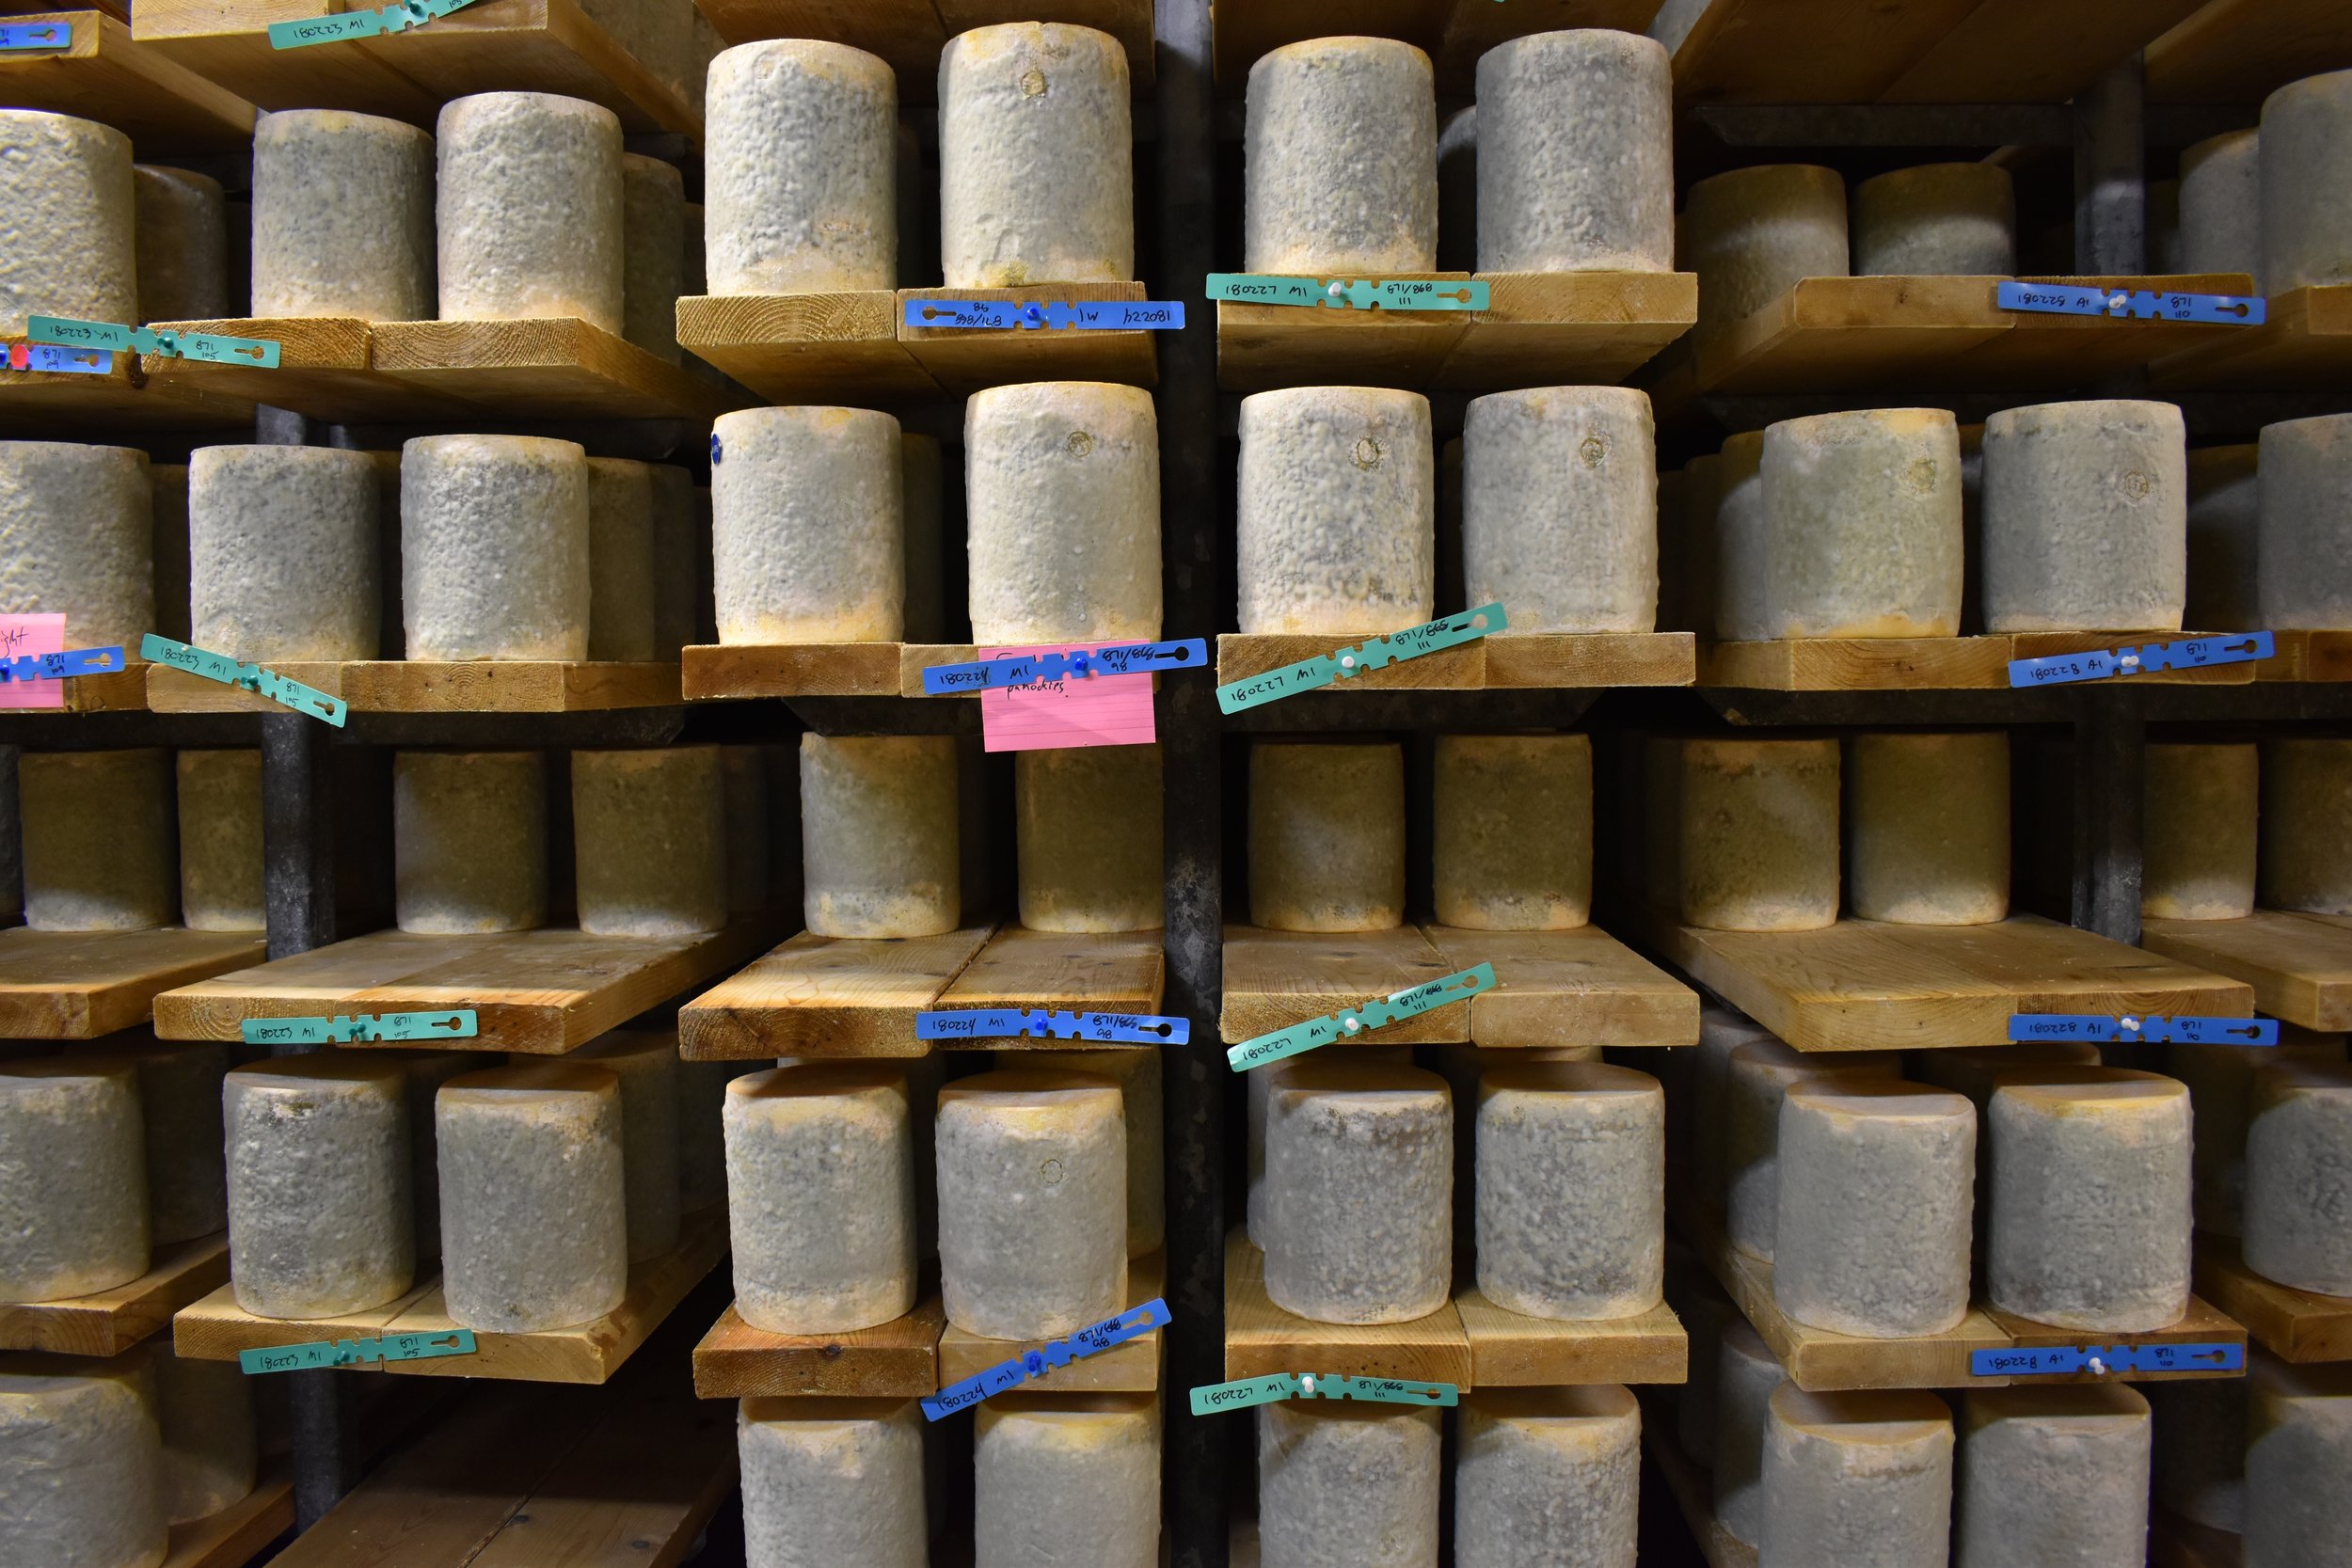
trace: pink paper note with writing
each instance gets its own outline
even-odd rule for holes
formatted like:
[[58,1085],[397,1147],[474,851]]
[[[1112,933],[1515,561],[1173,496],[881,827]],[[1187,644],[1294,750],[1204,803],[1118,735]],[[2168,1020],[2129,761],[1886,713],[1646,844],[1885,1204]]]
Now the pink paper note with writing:
[[[1032,686],[984,689],[979,696],[985,751],[993,752],[1152,743],[1156,737],[1152,673],[1074,676]],[[977,657],[987,661],[1031,653],[1089,651],[1096,643],[981,647]]]
[[[0,614],[0,657],[9,658],[64,651],[66,616],[62,613]],[[0,709],[61,709],[64,705],[64,682],[54,679],[22,680],[0,680]]]

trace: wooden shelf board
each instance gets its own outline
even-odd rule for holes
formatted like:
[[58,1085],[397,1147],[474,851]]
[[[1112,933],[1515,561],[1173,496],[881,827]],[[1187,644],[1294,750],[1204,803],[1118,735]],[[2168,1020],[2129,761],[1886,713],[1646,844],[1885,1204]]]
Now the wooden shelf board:
[[[679,665],[672,664],[544,660],[274,662],[265,668],[344,701],[353,712],[414,713],[549,713],[596,711],[677,705],[681,700]],[[259,694],[161,664],[146,669],[147,702],[158,713],[284,712],[283,706]]]
[[[1425,389],[1435,385],[1439,372],[1468,329],[1469,311],[1394,311],[1279,306],[1216,302],[1218,383],[1226,390],[1248,392],[1297,386],[1358,385]],[[1465,272],[1381,273],[1383,279],[1423,278],[1466,282],[1472,276]]]
[[1284,1371],[1445,1382],[1466,1390],[1474,1386],[1471,1348],[1460,1313],[1451,1302],[1426,1317],[1401,1324],[1362,1326],[1322,1323],[1296,1317],[1274,1305],[1263,1288],[1263,1256],[1238,1228],[1228,1238],[1225,1280],[1225,1378],[1235,1381]]
[[[112,673],[69,677],[56,684],[63,687],[64,706],[56,708],[16,708],[5,710],[9,719],[87,713],[147,711],[147,672],[143,666],[134,661],[125,669]],[[135,650],[130,650],[129,658],[136,660]]]
[[295,1515],[288,1464],[283,1458],[264,1462],[253,1491],[234,1504],[203,1518],[170,1526],[164,1568],[241,1568],[294,1525]]
[[773,38],[818,38],[851,45],[887,60],[898,76],[901,102],[929,104],[934,101],[940,53],[949,38],[977,26],[1033,20],[1087,25],[1115,36],[1124,47],[1133,82],[1139,90],[1152,85],[1155,67],[1151,0],[1044,0],[1041,3],[1009,4],[1002,0],[700,0],[699,9],[731,44]]
[[[1478,639],[1369,671],[1338,684],[1337,690],[1436,689],[1482,689],[1486,685],[1486,639]],[[1328,655],[1341,648],[1361,644],[1378,633],[1364,632],[1343,636],[1318,635],[1219,633],[1216,640],[1216,680],[1219,686],[1248,679],[1302,660]]]
[[2324,390],[2339,386],[2352,370],[2352,284],[2330,284],[2294,289],[2269,298],[2266,322],[2260,326],[2221,328],[2221,335],[2186,345],[2156,365],[2152,380],[2159,390],[2197,389]]
[[[1698,649],[1698,685],[1708,688],[1787,691],[2010,689],[2008,667],[2010,660],[2178,640],[2204,634],[2173,630],[2117,630],[2113,631],[1987,634],[1945,638],[1822,639],[1709,643]],[[2191,670],[2156,672],[2130,677],[2136,685],[2249,685],[2280,662],[2276,658],[2259,663],[2227,663]]]
[[[41,436],[84,439],[98,432],[197,432],[251,426],[254,404],[247,400],[151,379],[135,354],[115,353],[110,371],[101,374],[0,369],[0,437]],[[29,341],[20,336],[0,339],[0,344],[11,345]]]
[[2352,1028],[2352,930],[2287,911],[2259,911],[2242,919],[2207,920],[2145,919],[2140,945],[2153,952],[2245,983],[2252,988],[2255,1006],[2262,1012],[2307,1029],[2336,1034]]
[[2148,1561],[2151,1568],[2244,1568],[2242,1536],[2176,1515],[2158,1501],[2152,1506]]
[[2352,1297],[2330,1296],[2281,1285],[2259,1275],[2245,1265],[2234,1239],[2201,1237],[2195,1257],[2195,1284],[2200,1293],[2246,1328],[2249,1337],[2280,1359],[2299,1363],[2352,1361]]
[[1663,1303],[1640,1315],[1612,1320],[1566,1321],[1532,1318],[1498,1307],[1473,1287],[1457,1291],[1454,1304],[1468,1339],[1475,1386],[1552,1386],[1597,1384],[1680,1384],[1687,1376],[1688,1340],[1679,1320]]
[[1572,634],[1568,633],[1506,632],[1483,639],[1485,688],[1491,689],[1686,687],[1695,684],[1697,673],[1696,639],[1689,632]]
[[[704,420],[745,404],[743,399],[639,346],[576,317],[489,322],[377,323],[372,333],[373,365],[380,374],[439,399],[456,399],[504,419],[681,419]],[[490,9],[526,0],[488,0]],[[443,22],[476,14],[471,8]],[[557,4],[564,0],[527,0],[531,4]]]
[[[1001,928],[941,992],[934,1006],[944,1009],[1041,1009],[1059,1011],[1156,1014],[1164,998],[1164,935],[1159,929],[1114,933],[1054,933],[1009,926]],[[987,1041],[993,1049],[1069,1049],[1073,1040],[1023,1037]]]
[[[1074,1359],[1068,1367],[1048,1371],[1025,1385],[1023,1390],[1043,1394],[1087,1392],[1155,1392],[1160,1388],[1164,1354],[1163,1328],[1157,1327],[1100,1354]],[[1052,1340],[1014,1341],[979,1337],[948,1322],[938,1341],[938,1386],[948,1386],[1045,1345]],[[1164,1293],[1165,1254],[1157,1253],[1129,1260],[1126,1300],[1137,1306]]]
[[2256,682],[2292,682],[2328,683],[2352,681],[2352,630],[2280,630],[2274,632],[2275,657],[2254,666]]
[[781,403],[887,402],[938,398],[943,390],[899,341],[897,294],[888,289],[828,293],[681,296],[676,305],[676,335],[681,346],[762,396]]
[[112,1356],[169,1324],[175,1311],[227,1282],[229,1262],[226,1231],[199,1239],[155,1246],[147,1275],[114,1289],[81,1297],[29,1304],[0,1304],[0,1350],[31,1350],[88,1356]]
[[[647,1009],[743,962],[772,941],[772,925],[764,917],[751,917],[711,934],[659,939],[594,936],[568,928],[449,936],[380,931],[166,992],[156,1000],[155,1029],[164,1039],[240,1040],[245,1019],[473,1008],[480,1037],[466,1042],[469,1049],[538,1054],[564,1053]],[[439,1048],[440,1042],[357,1043],[353,1049]]]
[[938,1343],[946,1326],[944,1308],[935,1289],[907,1314],[874,1328],[830,1335],[782,1335],[751,1327],[732,1303],[692,1352],[693,1389],[703,1399],[792,1396],[916,1398],[934,1394],[943,1384],[938,1371]]
[[[1301,933],[1228,924],[1224,935],[1224,980],[1220,1032],[1226,1043],[1237,1043],[1455,973],[1446,958],[1415,925],[1362,933]],[[1454,1003],[1366,1033],[1361,1044],[1381,1046],[1431,1043],[1467,1043],[1470,1038],[1470,1003]]]
[[[716,1266],[728,1248],[724,1211],[714,1208],[685,1217],[680,1243],[671,1252],[630,1267],[628,1291],[619,1307],[591,1322],[558,1329],[518,1334],[475,1330],[477,1351],[471,1354],[365,1364],[353,1369],[419,1376],[481,1378],[574,1384],[601,1384],[609,1380],[689,1291]],[[255,1316],[238,1306],[232,1285],[224,1285],[179,1312],[174,1320],[175,1354],[196,1359],[234,1360],[242,1351],[350,1338],[408,1333],[447,1334],[458,1326],[448,1316],[438,1277],[372,1311],[322,1320],[290,1321]]]
[[1014,330],[910,326],[903,322],[907,303],[929,299],[1032,302],[1144,301],[1149,292],[1141,282],[1042,282],[1009,288],[930,288],[898,290],[895,319],[901,346],[939,388],[950,395],[962,395],[996,385],[1044,380],[1089,380],[1152,388],[1157,381],[1155,331],[1128,329],[1045,328]]
[[351,42],[281,51],[269,45],[266,24],[319,15],[328,8],[303,0],[246,0],[242,5],[216,0],[139,0],[130,24],[134,39],[173,61],[264,109],[337,108],[385,116],[431,129],[439,103],[429,90],[388,66],[374,54]]
[[936,1006],[940,996],[985,945],[995,927],[985,923],[935,936],[903,939],[839,939],[801,932],[683,1006],[679,1011],[680,1052],[685,1060],[733,1060],[780,1056],[922,1056],[930,1045],[914,1037],[914,1014]]
[[167,990],[243,968],[262,958],[267,947],[262,933],[193,931],[178,927],[115,932],[51,932],[16,927],[0,929],[0,1038],[87,1039],[148,1022],[153,999]]
[[2001,923],[1964,927],[1901,926],[1848,919],[1814,931],[1766,933],[1718,931],[1685,926],[1665,911],[1633,911],[1629,924],[1665,958],[1800,1051],[1914,1049],[2006,1044],[2009,1018],[2022,1012],[2245,1016],[2253,1009],[2253,990],[2244,984],[2036,916],[2016,913]]
[[2145,87],[2151,103],[2191,103],[2255,107],[2273,90],[2298,79],[2352,66],[2352,19],[2335,0],[2211,0],[2149,46]]
[[899,696],[901,643],[892,642],[740,645],[689,645],[682,651],[683,692],[686,701],[805,696]]
[[1739,1540],[1721,1525],[1713,1511],[1711,1476],[1682,1452],[1668,1411],[1657,1402],[1645,1402],[1643,1416],[1643,1446],[1665,1481],[1708,1568],[1757,1568],[1757,1549]]
[[1681,1046],[1697,1044],[1700,1005],[1696,994],[1596,926],[1548,931],[1490,931],[1432,925],[1422,928],[1450,974],[1487,961],[1495,967],[1497,987],[1470,1000],[1470,1041],[1485,1047]]
[[144,368],[159,386],[226,396],[292,410],[332,422],[408,422],[422,420],[463,420],[482,413],[457,398],[439,398],[380,373],[373,365],[374,325],[359,318],[231,318],[155,323],[175,330],[277,341],[281,360],[277,368],[167,357],[146,361]]
[[53,53],[12,53],[0,59],[0,100],[14,107],[59,113],[106,123],[130,136],[139,156],[151,158],[198,150],[225,151],[250,144],[256,117],[254,105],[135,39],[130,26],[116,18],[87,9],[54,9],[22,15],[22,22],[64,24],[72,30],[70,46]]

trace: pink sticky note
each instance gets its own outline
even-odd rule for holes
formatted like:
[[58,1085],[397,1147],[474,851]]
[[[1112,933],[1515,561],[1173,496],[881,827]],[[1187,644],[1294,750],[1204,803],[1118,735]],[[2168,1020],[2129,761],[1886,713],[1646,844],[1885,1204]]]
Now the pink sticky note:
[[[0,614],[0,657],[9,658],[65,651],[65,615],[61,613],[34,613],[30,614]],[[55,679],[20,680],[0,680],[0,709],[61,708],[66,705],[64,682]]]
[[[1149,672],[1131,674],[1077,676],[1024,687],[989,689],[980,693],[984,749],[993,752],[1152,743],[1156,738],[1152,675]],[[1096,643],[981,647],[977,657],[986,661],[1033,653],[1089,651]]]

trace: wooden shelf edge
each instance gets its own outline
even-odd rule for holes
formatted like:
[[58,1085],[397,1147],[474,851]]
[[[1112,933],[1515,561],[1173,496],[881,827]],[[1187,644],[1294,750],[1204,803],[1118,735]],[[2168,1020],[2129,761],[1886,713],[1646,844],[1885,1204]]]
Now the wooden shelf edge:
[[30,1304],[0,1304],[0,1350],[24,1350],[109,1357],[169,1326],[176,1311],[227,1283],[229,1263],[227,1232],[155,1247],[147,1275],[111,1290],[81,1297]]

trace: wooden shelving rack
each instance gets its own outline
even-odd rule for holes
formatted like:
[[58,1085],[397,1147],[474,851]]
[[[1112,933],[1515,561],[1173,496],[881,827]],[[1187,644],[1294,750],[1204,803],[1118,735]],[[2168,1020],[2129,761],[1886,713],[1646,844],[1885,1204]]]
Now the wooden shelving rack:
[[90,1039],[147,1022],[155,998],[162,992],[248,966],[265,956],[262,933],[194,931],[176,927],[118,932],[53,932],[15,927],[0,929],[0,1038]]

